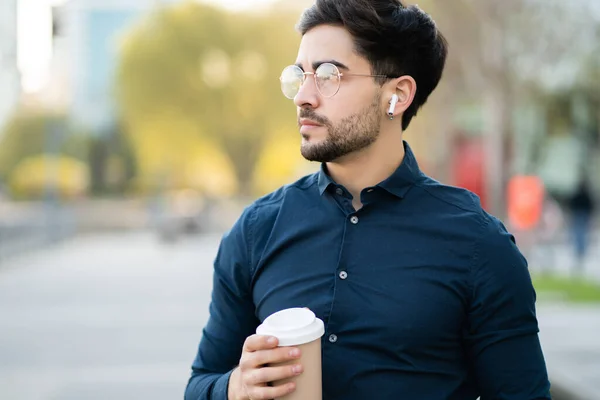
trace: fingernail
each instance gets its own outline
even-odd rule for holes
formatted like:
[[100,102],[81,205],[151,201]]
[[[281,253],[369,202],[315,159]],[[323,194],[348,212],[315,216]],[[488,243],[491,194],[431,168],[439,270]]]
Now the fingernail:
[[272,337],[270,337],[269,339],[268,337],[267,343],[271,345],[275,344],[276,342],[276,338]]
[[300,355],[300,351],[298,349],[294,349],[292,350],[291,350],[289,354],[290,354],[291,357],[298,357]]
[[299,365],[297,365],[293,367],[293,372],[296,374],[298,374],[302,372],[302,367]]

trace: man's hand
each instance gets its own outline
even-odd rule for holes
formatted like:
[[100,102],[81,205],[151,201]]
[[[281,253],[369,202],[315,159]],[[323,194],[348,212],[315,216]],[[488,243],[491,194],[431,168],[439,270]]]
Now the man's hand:
[[[254,335],[247,338],[244,344],[239,366],[232,372],[228,388],[228,400],[267,400],[281,397],[294,391],[296,385],[292,382],[276,386],[269,386],[269,383],[296,376],[302,373],[302,365],[292,362],[299,359],[301,355],[299,348],[289,347],[278,347],[278,342],[276,338],[267,336]],[[278,366],[269,366],[275,364],[286,363],[291,361],[292,365]]]

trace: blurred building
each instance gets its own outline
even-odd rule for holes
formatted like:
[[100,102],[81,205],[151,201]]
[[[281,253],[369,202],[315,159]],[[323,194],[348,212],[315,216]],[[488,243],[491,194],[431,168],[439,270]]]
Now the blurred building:
[[51,83],[45,94],[59,102],[64,102],[67,112],[75,122],[98,134],[111,129],[116,120],[116,109],[112,94],[115,70],[118,62],[118,52],[121,35],[137,21],[153,9],[163,4],[175,2],[175,0],[71,0],[61,6],[53,8],[53,59],[51,65]]
[[0,131],[12,112],[18,100],[20,89],[20,76],[17,63],[17,0],[0,0]]

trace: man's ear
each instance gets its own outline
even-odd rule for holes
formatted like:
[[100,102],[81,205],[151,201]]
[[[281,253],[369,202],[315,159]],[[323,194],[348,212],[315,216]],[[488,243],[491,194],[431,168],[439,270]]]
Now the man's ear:
[[395,85],[395,92],[398,97],[398,101],[394,111],[394,115],[399,115],[405,112],[410,106],[413,102],[416,94],[417,89],[417,85],[415,80],[410,76],[406,75],[399,78],[394,79],[393,82]]

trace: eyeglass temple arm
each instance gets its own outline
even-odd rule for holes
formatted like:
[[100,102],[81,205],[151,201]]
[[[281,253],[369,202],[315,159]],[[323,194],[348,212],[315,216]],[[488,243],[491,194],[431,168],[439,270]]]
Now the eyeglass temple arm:
[[339,75],[340,77],[345,75],[348,76],[354,76],[371,77],[384,77],[388,78],[388,76],[386,75],[377,75],[363,74],[345,73],[340,73]]

